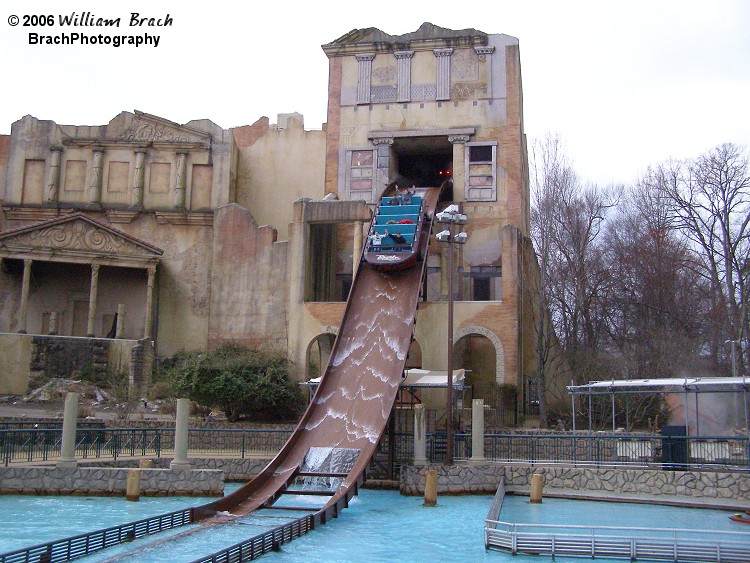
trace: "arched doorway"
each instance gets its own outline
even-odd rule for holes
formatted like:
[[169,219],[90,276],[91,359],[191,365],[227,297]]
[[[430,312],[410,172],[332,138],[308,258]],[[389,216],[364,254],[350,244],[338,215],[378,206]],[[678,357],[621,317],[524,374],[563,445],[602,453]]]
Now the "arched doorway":
[[485,406],[485,425],[489,427],[500,427],[516,424],[516,398],[515,387],[504,382],[504,350],[501,342],[495,334],[483,327],[466,327],[457,333],[457,339],[454,349],[454,367],[467,369],[466,384],[471,387],[471,393],[466,396],[476,399],[483,399]]
[[332,332],[325,332],[315,337],[308,345],[306,353],[305,378],[307,380],[319,377],[323,374],[329,362],[332,348],[335,340],[336,334]]

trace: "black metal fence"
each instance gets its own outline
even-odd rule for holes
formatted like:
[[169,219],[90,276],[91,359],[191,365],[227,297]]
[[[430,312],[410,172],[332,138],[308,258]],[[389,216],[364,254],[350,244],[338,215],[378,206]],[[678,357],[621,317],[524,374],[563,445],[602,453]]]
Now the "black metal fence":
[[[79,459],[117,459],[123,457],[150,456],[159,458],[166,452],[171,455],[174,449],[175,430],[154,428],[126,429],[81,428],[76,431],[75,457]],[[188,447],[191,456],[225,455],[243,458],[262,455],[275,455],[291,435],[292,430],[216,429],[190,429]],[[0,463],[7,466],[13,463],[24,463],[53,461],[61,456],[62,429],[15,429],[11,430],[0,430]]]
[[[674,469],[703,466],[715,469],[750,470],[750,441],[747,436],[709,437],[661,435],[556,433],[552,434],[507,433],[484,435],[484,456],[487,460],[501,462],[570,464],[575,465],[623,465],[656,466]],[[174,429],[106,429],[85,428],[77,430],[75,456],[79,459],[118,459],[124,457],[153,457],[172,456],[174,448]],[[228,456],[240,458],[275,455],[291,435],[292,430],[244,429],[190,429],[189,434],[188,454],[192,457]],[[54,461],[60,457],[61,429],[0,430],[0,462],[6,466],[15,463]],[[413,457],[413,434],[407,431],[384,435],[372,464],[392,476],[398,474],[400,466],[410,464]],[[446,440],[444,433],[427,434],[427,458],[439,464],[445,457]],[[471,434],[459,433],[454,435],[454,459],[460,461],[472,458]]]

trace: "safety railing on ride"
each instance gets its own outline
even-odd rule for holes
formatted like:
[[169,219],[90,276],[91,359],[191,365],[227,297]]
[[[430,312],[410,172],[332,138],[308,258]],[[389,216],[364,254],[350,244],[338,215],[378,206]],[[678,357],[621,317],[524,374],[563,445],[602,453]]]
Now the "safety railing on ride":
[[109,547],[129,542],[141,537],[192,523],[193,519],[192,509],[189,508],[91,532],[5,553],[0,555],[0,563],[26,563],[30,562],[51,563],[67,561],[88,555]]
[[[174,429],[98,429],[85,428],[77,430],[76,437],[75,457],[79,459],[116,459],[124,457],[137,457],[170,455],[174,449]],[[291,435],[291,430],[221,429],[190,429],[188,447],[190,456],[222,455],[242,458],[256,456],[274,456]],[[21,430],[0,430],[0,463],[7,466],[13,463],[27,463],[53,461],[61,456],[62,429],[25,429]]]
[[223,550],[196,560],[192,563],[230,563],[254,560],[266,553],[273,551],[280,551],[282,545],[307,533],[314,529],[314,515],[307,515],[265,532],[259,534]]

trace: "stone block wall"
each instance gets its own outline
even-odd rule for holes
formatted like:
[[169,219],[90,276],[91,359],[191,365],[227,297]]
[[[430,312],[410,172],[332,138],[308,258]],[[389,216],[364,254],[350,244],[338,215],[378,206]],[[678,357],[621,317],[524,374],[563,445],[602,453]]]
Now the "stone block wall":
[[750,505],[750,474],[735,472],[683,471],[668,471],[652,469],[547,467],[491,464],[445,466],[408,466],[401,472],[400,493],[407,495],[424,495],[424,477],[427,469],[438,469],[438,494],[494,493],[502,476],[505,480],[506,492],[528,494],[532,476],[536,472],[544,475],[544,489],[546,493],[568,496],[586,496],[627,499],[646,498],[653,499],[678,497],[683,500],[693,500],[710,504],[710,500],[725,501],[736,501],[741,505]]
[[[125,496],[129,468],[123,467],[117,468],[107,467],[81,466],[74,468],[51,467],[0,467],[0,494],[59,495],[100,496]],[[154,468],[156,469],[141,469],[140,489],[143,496],[222,496],[224,488],[224,472],[214,469],[175,470]]]
[[108,341],[99,339],[32,336],[32,352],[30,370],[32,374],[43,375],[48,378],[62,377],[61,378],[77,379],[83,370],[90,370],[92,376],[106,378],[108,363]]

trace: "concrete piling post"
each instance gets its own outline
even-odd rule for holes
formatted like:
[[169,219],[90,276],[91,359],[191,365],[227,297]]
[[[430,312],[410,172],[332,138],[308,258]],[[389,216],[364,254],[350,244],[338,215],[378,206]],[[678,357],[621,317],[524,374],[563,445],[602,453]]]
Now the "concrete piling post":
[[543,495],[543,487],[544,475],[537,473],[532,475],[530,490],[530,503],[541,503]]
[[188,429],[190,402],[189,399],[182,398],[177,400],[176,426],[175,429],[175,453],[174,458],[170,464],[170,469],[190,470],[191,466],[187,458],[188,444]]
[[431,469],[426,471],[425,476],[424,499],[424,506],[432,507],[437,505],[437,470]]
[[472,402],[472,452],[471,461],[480,462],[485,460],[484,451],[484,399],[474,399]]
[[58,468],[74,468],[78,465],[75,456],[76,432],[79,394],[73,392],[68,392],[65,400],[61,452],[60,460],[56,463]]
[[131,501],[138,501],[140,496],[140,481],[141,473],[140,469],[131,469],[128,473],[126,485],[126,500]]

